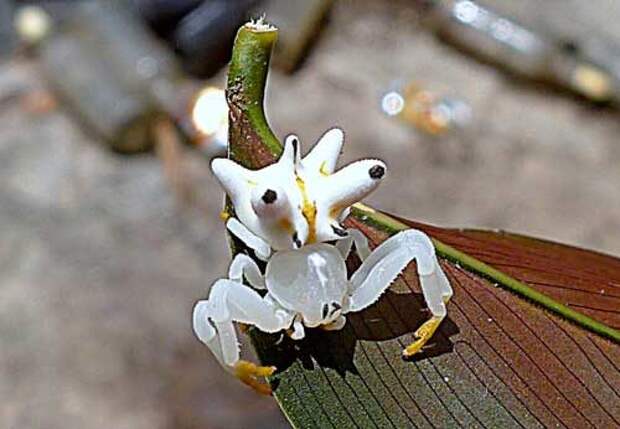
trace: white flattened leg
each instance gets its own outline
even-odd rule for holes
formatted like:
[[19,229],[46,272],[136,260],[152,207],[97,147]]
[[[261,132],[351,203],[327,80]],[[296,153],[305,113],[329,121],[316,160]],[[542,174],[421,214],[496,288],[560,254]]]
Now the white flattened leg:
[[447,304],[453,295],[453,290],[449,281],[445,273],[437,260],[437,272],[439,279],[439,284],[441,289],[442,299],[445,305]]
[[335,245],[345,260],[348,257],[353,243],[355,244],[356,252],[362,262],[369,256],[371,252],[369,247],[367,238],[357,229],[350,228],[346,230],[346,236],[339,240],[337,240]]
[[411,261],[415,258],[417,265],[417,269],[424,298],[433,316],[430,320],[424,323],[415,333],[417,340],[405,349],[404,354],[409,356],[418,352],[433,334],[447,313],[446,304],[452,294],[452,289],[436,257],[434,247],[429,237],[421,231],[411,229],[400,232],[388,239],[375,249],[352,276],[351,281],[352,285],[350,311],[358,311],[374,303]]
[[243,242],[246,246],[255,251],[257,257],[264,261],[268,260],[271,254],[271,247],[266,241],[252,232],[236,218],[230,218],[226,223],[226,227],[229,231]]
[[379,245],[363,262],[351,278],[351,296],[350,311],[358,311],[374,303],[411,261],[416,259],[419,277],[432,276],[435,270],[436,260],[432,243],[426,235],[416,230],[405,230],[394,235]]
[[257,377],[270,375],[275,371],[275,367],[263,367],[239,359],[239,352],[237,336],[233,322],[239,322],[255,326],[265,332],[277,332],[290,326],[293,316],[289,313],[281,309],[270,300],[262,297],[255,291],[240,283],[225,279],[220,279],[213,285],[208,300],[198,302],[194,308],[193,321],[194,331],[200,340],[207,345],[223,366],[227,367],[242,381],[262,393],[270,393],[269,387],[262,383],[258,382]]
[[230,280],[242,283],[244,275],[250,285],[256,289],[265,290],[265,284],[263,275],[262,275],[258,266],[254,260],[247,255],[243,254],[237,254],[234,258],[230,265],[228,275]]

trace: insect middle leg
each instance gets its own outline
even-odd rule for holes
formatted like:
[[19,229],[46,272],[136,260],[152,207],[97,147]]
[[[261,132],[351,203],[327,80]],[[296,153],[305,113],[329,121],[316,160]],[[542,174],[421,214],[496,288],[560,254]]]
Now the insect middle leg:
[[415,259],[417,264],[417,269],[424,298],[432,314],[432,318],[415,331],[416,341],[404,349],[403,354],[409,356],[417,353],[432,336],[447,313],[446,304],[452,295],[452,288],[436,257],[433,243],[427,235],[418,230],[410,229],[398,233],[386,240],[369,255],[351,278],[353,291],[351,295],[350,307],[349,311],[358,311],[374,303],[411,261]]

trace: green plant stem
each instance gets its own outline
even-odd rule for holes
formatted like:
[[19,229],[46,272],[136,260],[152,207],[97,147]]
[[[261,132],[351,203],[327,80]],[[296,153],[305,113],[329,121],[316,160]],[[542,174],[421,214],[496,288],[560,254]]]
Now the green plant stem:
[[226,95],[229,108],[229,142],[230,158],[249,168],[260,168],[270,163],[280,155],[282,148],[278,140],[268,125],[264,112],[264,95],[272,50],[277,39],[277,28],[262,24],[248,23],[241,27],[238,32],[235,41],[228,76]]

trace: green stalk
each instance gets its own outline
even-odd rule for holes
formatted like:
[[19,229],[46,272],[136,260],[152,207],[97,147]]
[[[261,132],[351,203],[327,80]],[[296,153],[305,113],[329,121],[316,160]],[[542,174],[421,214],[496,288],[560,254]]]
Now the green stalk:
[[[230,109],[230,157],[248,168],[257,169],[274,162],[282,151],[281,145],[271,130],[265,118],[263,106],[265,88],[271,52],[277,38],[277,28],[259,24],[245,24],[239,31],[234,45],[228,80],[227,97]],[[544,308],[588,330],[620,343],[620,332],[564,305],[494,268],[437,240],[433,240],[439,256],[449,260],[469,271],[477,274],[506,289],[511,291]],[[359,204],[354,207],[353,216],[380,229],[392,234],[409,227],[385,214]]]
[[258,169],[276,160],[283,148],[269,126],[264,113],[264,96],[271,54],[277,38],[278,30],[274,27],[260,22],[246,24],[239,29],[235,41],[228,76],[226,95],[229,108],[229,124],[230,158],[249,168]]

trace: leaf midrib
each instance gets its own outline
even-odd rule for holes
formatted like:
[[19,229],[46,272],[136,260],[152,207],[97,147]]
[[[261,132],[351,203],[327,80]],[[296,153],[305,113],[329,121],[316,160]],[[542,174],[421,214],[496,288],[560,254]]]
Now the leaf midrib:
[[[549,311],[556,314],[573,323],[589,331],[620,344],[620,331],[569,307],[560,303],[549,296],[539,291],[495,268],[461,251],[434,238],[431,238],[435,246],[437,255],[456,264],[461,268],[478,275],[503,288],[508,290]],[[367,223],[389,234],[394,234],[402,230],[410,229],[409,226],[388,215],[373,209],[363,204],[357,204],[353,206],[352,215],[361,222]]]

